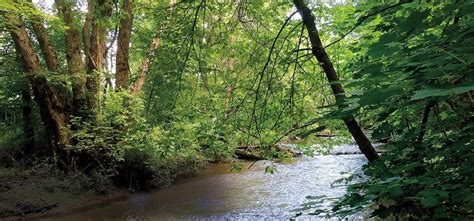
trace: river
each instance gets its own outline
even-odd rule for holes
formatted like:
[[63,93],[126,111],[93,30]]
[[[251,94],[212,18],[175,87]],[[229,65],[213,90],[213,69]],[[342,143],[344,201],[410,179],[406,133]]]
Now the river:
[[[359,154],[346,155],[304,156],[289,163],[273,163],[269,161],[259,161],[248,167],[254,162],[242,161],[242,168],[241,172],[231,171],[231,166],[226,163],[212,164],[201,172],[195,177],[181,180],[169,187],[158,191],[133,195],[129,198],[89,208],[42,218],[39,220],[182,220],[286,220],[297,217],[298,220],[315,220],[324,219],[322,215],[307,215],[319,209],[328,209],[333,201],[343,195],[346,191],[344,184],[332,185],[334,181],[360,171],[361,167],[367,162],[363,155]],[[274,166],[276,172],[272,174],[264,172],[267,166]],[[341,149],[355,149],[355,145],[342,145]],[[305,206],[310,209],[300,211]]]

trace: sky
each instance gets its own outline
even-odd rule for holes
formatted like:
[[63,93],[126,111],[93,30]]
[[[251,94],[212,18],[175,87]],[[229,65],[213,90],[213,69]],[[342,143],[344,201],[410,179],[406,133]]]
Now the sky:
[[[51,12],[52,14],[53,5],[55,0],[32,0],[32,2],[41,8],[45,12],[50,14]],[[87,0],[73,0],[78,2],[81,9],[81,10],[85,12],[87,9]]]

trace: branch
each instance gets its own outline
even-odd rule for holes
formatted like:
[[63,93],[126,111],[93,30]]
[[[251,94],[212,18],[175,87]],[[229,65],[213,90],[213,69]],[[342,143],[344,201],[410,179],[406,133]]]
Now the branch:
[[[164,23],[159,27],[159,31],[153,37],[151,42],[146,56],[143,61],[141,66],[138,72],[138,76],[134,83],[130,86],[133,93],[137,94],[140,93],[140,92],[142,88],[145,83],[147,77],[147,73],[150,65],[153,60],[155,52],[158,49],[160,41],[160,35],[161,33],[165,28],[170,20],[169,18],[169,14],[167,14],[166,17],[165,23]],[[175,9],[175,7],[179,5],[181,3],[176,3],[164,8],[165,10],[166,8],[168,12],[170,12]],[[150,92],[150,98],[151,96],[152,92],[151,94]],[[153,93],[153,88],[152,91]]]
[[316,118],[309,121],[303,125],[298,127],[294,127],[286,132],[275,141],[274,140],[273,145],[276,145],[278,142],[291,133],[297,130],[298,130],[314,125],[324,119],[322,118]]
[[[45,26],[43,25],[44,21],[42,17],[34,14],[31,17],[33,30],[36,36],[45,61],[47,66],[48,70],[54,73],[59,73],[59,65],[56,50],[55,52],[54,47],[51,42]],[[31,10],[38,11],[38,10],[32,2],[31,4],[31,0],[28,0],[28,6]]]
[[205,1],[206,0],[201,0],[201,1],[196,10],[194,17],[193,24],[191,30],[192,35],[191,36],[191,41],[186,55],[185,60],[179,75],[178,86],[178,90],[177,94],[173,103],[172,109],[174,109],[177,103],[178,97],[181,90],[181,84],[182,76],[184,72],[188,61],[190,56],[191,49],[193,48],[194,42],[194,32],[196,28],[199,12]]
[[417,144],[421,144],[423,140],[424,134],[425,136],[426,125],[428,122],[430,112],[432,108],[437,103],[433,101],[431,101],[427,103],[424,109],[424,111],[421,123],[420,124],[420,130],[417,138],[415,143]]
[[[276,44],[276,43],[284,29],[289,22],[292,17],[298,12],[294,11],[285,21],[283,25],[281,27],[271,46],[269,56],[268,54],[267,60],[262,70],[259,75],[259,78],[256,91],[255,94],[255,98],[253,106],[252,115],[252,117],[255,121],[256,126],[258,132],[258,125],[256,115],[256,107],[259,95],[259,93],[264,74],[271,60],[272,54],[275,48]],[[249,124],[249,127],[251,127],[251,124]]]

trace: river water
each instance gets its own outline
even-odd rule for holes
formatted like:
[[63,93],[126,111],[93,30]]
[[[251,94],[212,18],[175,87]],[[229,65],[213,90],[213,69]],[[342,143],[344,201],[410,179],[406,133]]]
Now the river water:
[[[195,177],[179,181],[168,188],[153,192],[133,195],[127,199],[73,212],[42,218],[41,220],[198,220],[287,220],[293,218],[300,220],[315,220],[324,219],[323,215],[307,215],[319,209],[328,209],[333,201],[343,195],[346,191],[344,183],[331,185],[337,180],[355,173],[367,162],[363,155],[358,154],[350,155],[332,155],[308,157],[301,157],[290,163],[273,163],[269,161],[258,161],[248,168],[253,162],[243,161],[241,172],[231,171],[231,166],[225,163],[213,164],[203,170]],[[276,172],[272,174],[264,172],[267,165],[275,168]],[[354,145],[343,145],[341,149],[355,149]],[[308,208],[301,211],[304,207]]]

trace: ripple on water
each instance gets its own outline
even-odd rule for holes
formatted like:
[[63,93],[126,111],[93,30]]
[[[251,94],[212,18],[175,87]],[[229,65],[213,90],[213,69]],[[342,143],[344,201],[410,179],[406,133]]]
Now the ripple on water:
[[[118,219],[139,220],[143,219],[156,220],[286,220],[296,214],[295,209],[301,208],[303,204],[319,200],[318,209],[329,208],[332,200],[342,196],[346,191],[344,186],[340,185],[334,187],[330,186],[335,180],[349,176],[367,162],[363,155],[330,155],[327,156],[303,157],[290,164],[273,163],[276,168],[277,172],[273,174],[264,174],[264,168],[272,164],[267,161],[259,161],[249,169],[246,169],[252,162],[244,162],[245,169],[238,173],[230,172],[230,166],[223,164],[212,165],[196,177],[184,181],[162,190],[145,194],[137,194],[126,200],[111,203],[107,205],[86,210],[78,213],[47,218],[43,220],[114,220]],[[301,216],[301,220],[315,220],[322,219],[317,217]]]

